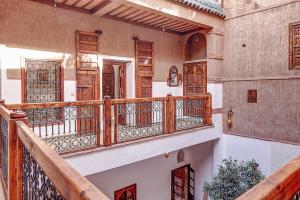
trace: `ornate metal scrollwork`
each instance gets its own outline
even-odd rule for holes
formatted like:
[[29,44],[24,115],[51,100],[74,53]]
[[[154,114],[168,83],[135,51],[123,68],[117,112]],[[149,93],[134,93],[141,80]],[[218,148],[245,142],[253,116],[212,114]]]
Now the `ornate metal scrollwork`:
[[6,120],[2,118],[0,118],[1,124],[1,159],[1,170],[2,176],[6,184],[5,188],[6,186],[7,188],[8,174],[8,124]]
[[25,200],[64,200],[64,199],[57,190],[51,181],[41,168],[36,161],[23,145],[23,152],[22,175],[22,199]]

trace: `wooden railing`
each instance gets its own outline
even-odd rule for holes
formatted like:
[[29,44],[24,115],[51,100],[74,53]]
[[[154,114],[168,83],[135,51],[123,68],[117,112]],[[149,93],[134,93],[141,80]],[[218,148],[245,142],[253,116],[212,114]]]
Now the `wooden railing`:
[[291,161],[276,172],[272,175],[268,177],[254,187],[250,190],[238,198],[237,200],[294,200],[300,200],[300,157],[299,157]]
[[26,112],[30,126],[34,133],[45,140],[48,145],[49,145],[58,152],[68,152],[96,147],[104,145],[103,136],[100,120],[100,111],[103,105],[103,101],[86,101],[82,102],[66,102],[44,103],[35,103],[21,104],[7,105],[7,108],[14,111],[22,111]]
[[170,134],[175,132],[199,127],[212,125],[211,98],[211,94],[191,97],[174,97],[170,95],[166,97],[148,98],[126,99],[111,100],[110,98],[106,98],[102,101],[66,102],[36,104],[38,103],[28,104],[16,104],[6,105],[8,109],[15,111],[25,111],[29,120],[29,125],[34,132],[59,153],[64,153],[102,146],[110,146],[119,143],[166,134]]
[[29,120],[24,112],[14,112],[7,109],[2,102],[0,108],[1,122],[8,125],[1,125],[1,169],[0,174],[1,180],[4,186],[5,193],[7,200],[13,200],[56,199],[85,200],[108,199],[104,194],[93,185],[85,178],[80,175],[59,155],[34,133],[32,131],[27,124]]

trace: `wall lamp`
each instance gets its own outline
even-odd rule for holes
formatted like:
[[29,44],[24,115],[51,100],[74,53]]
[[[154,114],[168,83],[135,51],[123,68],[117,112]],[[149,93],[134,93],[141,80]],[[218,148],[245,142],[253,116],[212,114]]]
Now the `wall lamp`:
[[232,108],[228,111],[227,116],[227,124],[229,129],[231,129],[233,126],[233,113]]

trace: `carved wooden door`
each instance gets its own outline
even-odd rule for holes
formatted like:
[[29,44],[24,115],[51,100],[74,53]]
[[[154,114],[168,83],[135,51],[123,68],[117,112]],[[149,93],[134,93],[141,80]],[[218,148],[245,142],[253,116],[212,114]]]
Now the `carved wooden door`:
[[[143,98],[152,97],[152,80],[154,71],[153,70],[153,43],[147,41],[135,40],[136,48],[136,97],[139,98]],[[150,102],[146,103],[138,104],[136,108],[137,110],[137,125],[148,126],[150,126],[152,122],[152,103]]]
[[[77,76],[77,100],[80,101],[94,100],[97,99],[97,95],[99,87],[98,86],[98,75],[97,73],[93,73],[85,74],[85,73],[81,71]],[[94,133],[98,131],[96,127],[98,122],[97,121],[97,116],[99,116],[99,113],[98,109],[99,108],[86,106],[87,107],[78,107],[77,110],[77,123],[78,133],[82,134],[83,133],[89,134]]]
[[[121,64],[119,67],[119,99],[126,99],[126,66],[125,64]],[[126,105],[120,105],[118,116],[118,120],[119,124],[124,125],[126,124]]]
[[102,76],[102,87],[103,99],[106,96],[110,96],[111,99],[114,99],[115,97],[114,79],[114,69],[112,65],[113,64],[104,64]]
[[126,97],[126,66],[125,64],[121,64],[119,67],[119,99],[125,99]]
[[[99,45],[98,40],[98,35],[94,33],[86,32],[76,31],[76,68],[77,90],[77,101],[96,100],[100,99],[99,90],[100,92],[99,80],[98,53],[98,49]],[[99,119],[99,107],[95,106],[82,106],[77,108],[77,132],[81,134],[83,133],[92,134],[100,134]]]

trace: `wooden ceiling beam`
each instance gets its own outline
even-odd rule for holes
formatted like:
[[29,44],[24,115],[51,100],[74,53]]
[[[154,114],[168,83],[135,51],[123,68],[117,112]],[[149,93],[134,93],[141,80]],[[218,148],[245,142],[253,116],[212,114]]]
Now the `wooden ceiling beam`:
[[113,2],[110,0],[105,0],[101,2],[91,9],[90,13],[93,14],[97,12],[103,8]]
[[[151,29],[162,31],[162,28],[157,27],[148,25],[146,24],[134,21],[128,20],[121,18],[116,17],[114,16],[106,15],[103,17],[110,19],[119,21],[132,24],[139,26],[140,26]],[[174,31],[170,30],[165,30],[165,32],[166,32],[174,34],[181,35],[181,33],[179,32]]]
[[69,5],[61,3],[57,3],[57,1],[55,4],[55,0],[31,0],[29,1],[37,2],[43,4],[49,5],[51,6],[55,6],[56,4],[56,7],[70,10],[79,12],[83,13],[90,14],[90,10],[89,10],[82,8],[76,7]]
[[76,6],[80,1],[81,3],[81,0],[79,0],[75,1],[72,5],[72,6]]
[[91,0],[87,2],[83,5],[82,4],[82,8],[84,8],[91,4],[93,1],[94,0]]

